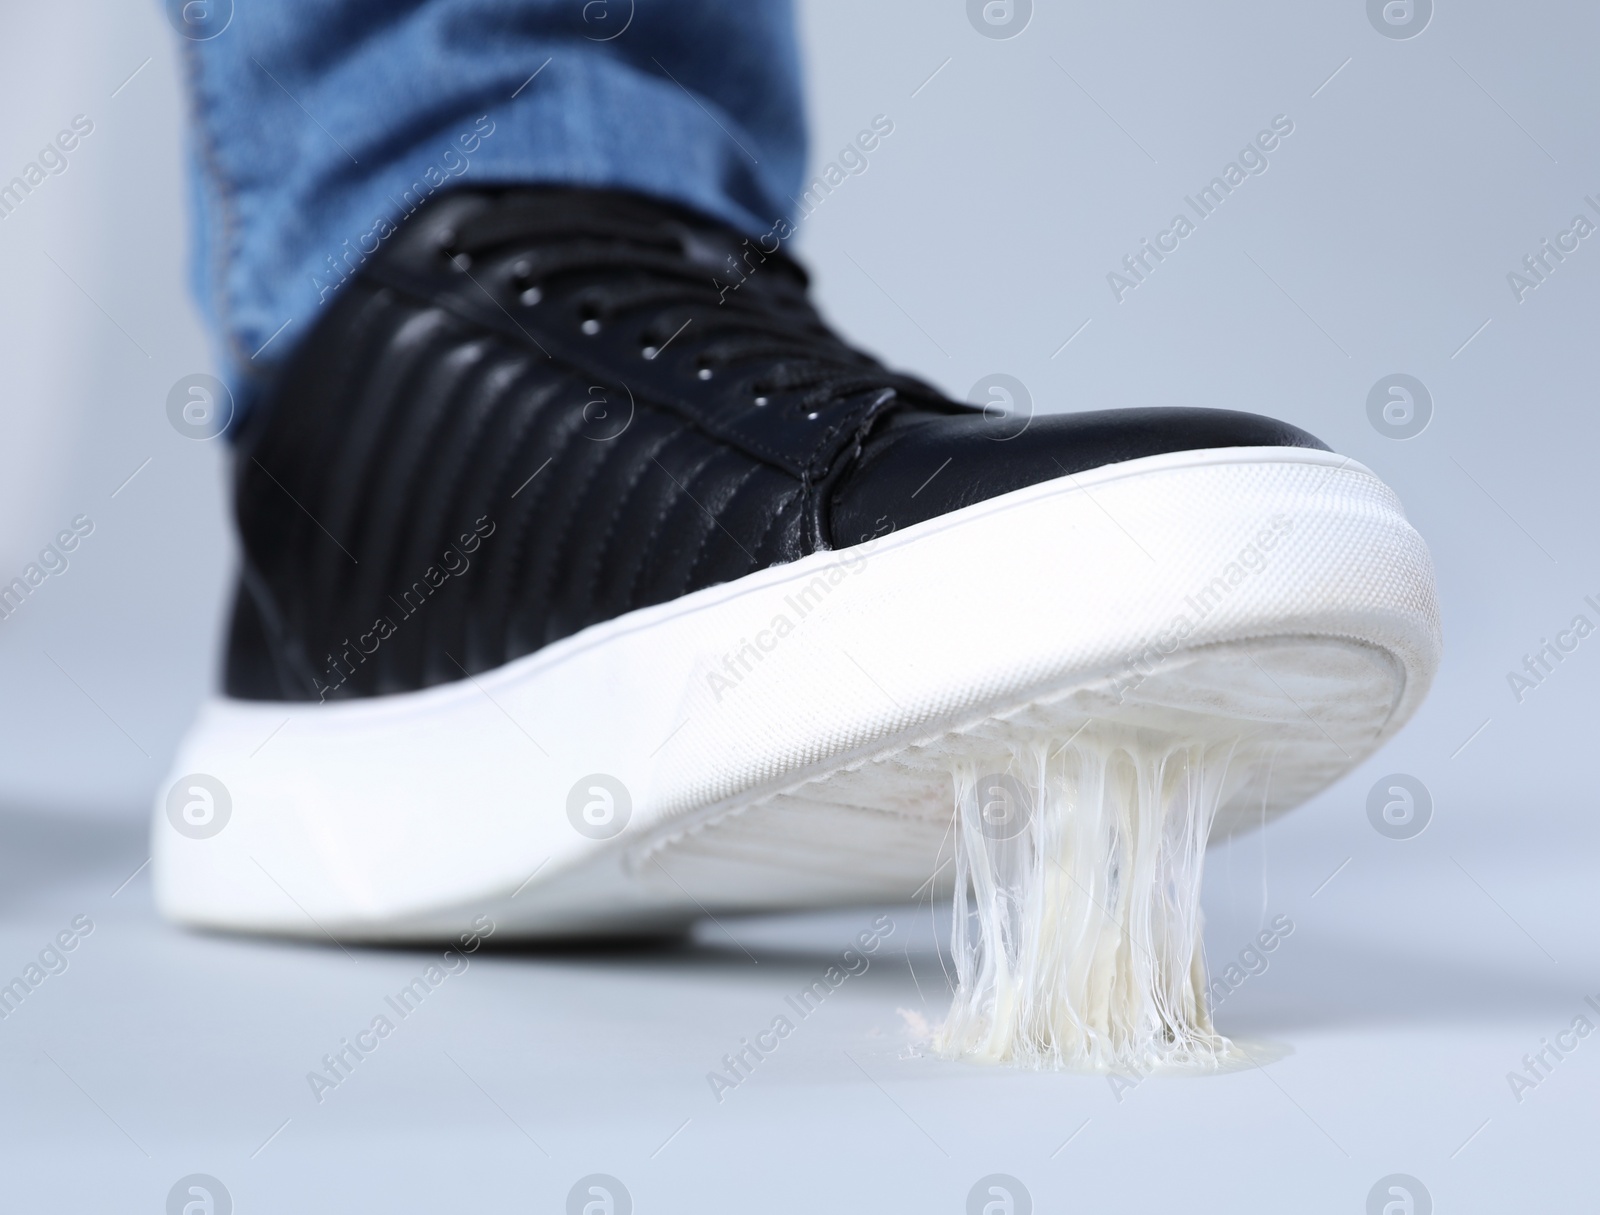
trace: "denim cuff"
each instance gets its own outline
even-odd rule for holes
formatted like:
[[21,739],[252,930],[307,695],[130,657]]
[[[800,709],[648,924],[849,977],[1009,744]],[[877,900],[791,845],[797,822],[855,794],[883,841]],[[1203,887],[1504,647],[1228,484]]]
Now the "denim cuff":
[[[658,16],[637,15],[609,38],[558,29],[580,6],[511,0],[429,0],[404,14],[376,16],[379,7],[328,0],[285,0],[270,14],[238,12],[227,29],[187,46],[197,175],[196,285],[243,408],[312,326],[320,310],[422,202],[458,185],[548,182],[632,189],[688,205],[756,236],[792,214],[806,155],[790,5],[731,0],[689,0]],[[620,21],[629,0],[607,0],[613,27]]]

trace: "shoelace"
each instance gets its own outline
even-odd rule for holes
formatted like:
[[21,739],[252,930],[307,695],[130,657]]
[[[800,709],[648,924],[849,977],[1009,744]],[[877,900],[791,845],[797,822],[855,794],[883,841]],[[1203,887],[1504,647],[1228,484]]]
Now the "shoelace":
[[758,368],[747,384],[753,408],[777,405],[815,418],[828,407],[868,392],[890,390],[907,399],[939,399],[933,388],[887,370],[870,357],[846,346],[823,324],[805,300],[805,274],[782,253],[770,254],[751,274],[751,287],[726,281],[732,275],[690,254],[695,232],[686,225],[644,222],[625,214],[584,214],[557,206],[521,207],[503,203],[469,219],[443,241],[440,254],[464,272],[490,260],[510,261],[510,283],[516,306],[534,309],[555,298],[575,304],[580,331],[592,336],[613,325],[637,325],[640,358],[651,361],[673,344],[694,357],[684,361],[701,381]]

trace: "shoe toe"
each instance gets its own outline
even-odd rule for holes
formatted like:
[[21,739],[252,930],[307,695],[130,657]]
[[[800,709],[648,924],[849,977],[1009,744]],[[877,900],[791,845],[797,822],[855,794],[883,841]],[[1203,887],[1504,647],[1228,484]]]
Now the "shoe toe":
[[903,412],[869,440],[857,462],[833,493],[830,518],[834,547],[845,547],[892,528],[902,528],[1038,483],[1147,456],[1190,450],[1241,447],[1292,447],[1328,450],[1327,446],[1304,430],[1274,419],[1237,411],[1191,408],[1152,408],[1111,410],[1037,416],[1021,421],[973,410],[944,414],[920,410]]

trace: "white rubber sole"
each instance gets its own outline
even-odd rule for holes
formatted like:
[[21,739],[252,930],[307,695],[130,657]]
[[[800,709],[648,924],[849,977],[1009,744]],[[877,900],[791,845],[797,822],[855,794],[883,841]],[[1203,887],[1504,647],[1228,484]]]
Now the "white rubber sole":
[[[951,770],[1106,722],[1176,738],[1244,737],[1260,760],[1231,783],[1217,816],[1218,835],[1264,822],[1336,780],[1394,733],[1420,703],[1440,659],[1440,632],[1430,558],[1391,490],[1348,458],[1295,448],[1237,448],[1154,456],[1031,487],[838,552],[823,553],[615,619],[477,678],[404,695],[323,705],[211,700],[189,734],[155,806],[154,869],[158,905],[173,920],[216,928],[361,940],[454,936],[485,913],[508,936],[669,931],[704,913],[906,899],[950,882]],[[221,783],[214,813],[188,795],[197,773]]]

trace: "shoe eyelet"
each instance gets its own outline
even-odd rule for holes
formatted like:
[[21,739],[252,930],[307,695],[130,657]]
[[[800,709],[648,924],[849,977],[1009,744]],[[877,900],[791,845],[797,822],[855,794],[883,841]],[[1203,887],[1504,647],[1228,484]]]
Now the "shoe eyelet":
[[713,378],[713,372],[711,368],[707,367],[701,367],[697,372],[697,378],[703,381],[707,381]]
[[581,331],[586,335],[592,336],[598,334],[601,329],[601,325],[598,319],[591,317],[584,320],[580,327]]
[[814,411],[807,414],[807,419],[812,421],[817,420],[820,416],[819,412]]
[[648,361],[656,358],[659,352],[657,346],[645,344],[641,348],[641,357]]
[[466,253],[447,254],[451,264],[456,271],[465,273],[469,270],[472,264],[472,258]]
[[759,395],[754,398],[754,405],[757,407],[766,407],[769,403],[769,398],[764,395]]
[[519,299],[522,305],[531,307],[538,304],[542,298],[542,291],[536,286],[531,286],[521,292]]

